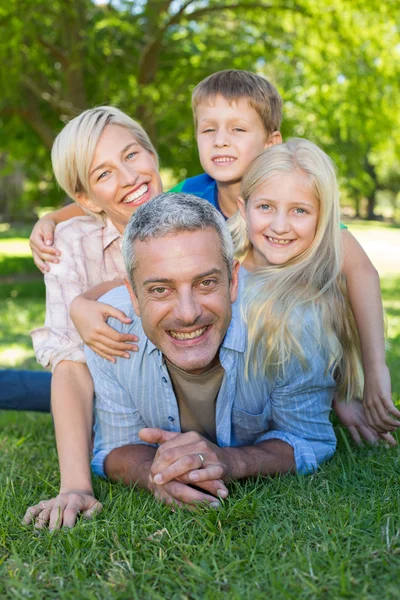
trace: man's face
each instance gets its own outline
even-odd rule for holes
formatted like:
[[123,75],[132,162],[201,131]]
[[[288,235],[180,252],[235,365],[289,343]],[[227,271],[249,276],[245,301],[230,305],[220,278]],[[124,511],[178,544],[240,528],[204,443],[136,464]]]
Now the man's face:
[[217,364],[219,348],[231,320],[231,303],[235,301],[237,293],[237,265],[234,269],[232,283],[228,281],[227,267],[222,257],[220,240],[216,231],[212,228],[190,232],[183,232],[168,236],[135,243],[137,267],[134,273],[136,293],[131,290],[131,296],[136,314],[141,317],[144,330],[148,337],[174,365],[191,374],[200,374]]

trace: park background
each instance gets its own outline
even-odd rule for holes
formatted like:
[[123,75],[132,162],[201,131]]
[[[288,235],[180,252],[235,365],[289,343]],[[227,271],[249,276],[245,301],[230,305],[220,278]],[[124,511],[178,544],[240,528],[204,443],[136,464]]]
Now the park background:
[[[195,84],[211,73],[226,68],[249,69],[265,76],[275,84],[284,99],[283,137],[302,136],[317,142],[335,160],[340,178],[343,219],[366,249],[380,273],[388,327],[388,359],[396,402],[400,401],[400,3],[396,0],[378,3],[367,0],[269,0],[153,0],[94,2],[87,0],[9,0],[0,4],[0,326],[0,367],[37,369],[28,332],[44,320],[44,285],[30,257],[27,239],[36,216],[67,202],[52,178],[49,156],[52,141],[65,122],[87,107],[114,103],[141,122],[150,135],[160,155],[164,187],[200,172],[191,116],[190,95]],[[231,485],[231,496],[219,511],[171,512],[144,493],[96,480],[94,490],[106,509],[93,523],[81,522],[71,532],[36,534],[19,524],[27,506],[57,493],[57,464],[50,416],[31,413],[0,412],[0,598],[266,598],[399,598],[400,553],[399,450],[355,448],[338,425],[338,454],[315,475],[303,478],[294,476]]]

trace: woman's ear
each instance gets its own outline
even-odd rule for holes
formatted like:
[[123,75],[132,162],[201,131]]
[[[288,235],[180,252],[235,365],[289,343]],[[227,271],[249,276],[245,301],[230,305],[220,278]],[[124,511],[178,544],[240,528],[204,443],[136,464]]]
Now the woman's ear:
[[75,199],[81,206],[94,213],[101,213],[102,209],[92,201],[88,195],[83,193],[79,193],[75,195]]

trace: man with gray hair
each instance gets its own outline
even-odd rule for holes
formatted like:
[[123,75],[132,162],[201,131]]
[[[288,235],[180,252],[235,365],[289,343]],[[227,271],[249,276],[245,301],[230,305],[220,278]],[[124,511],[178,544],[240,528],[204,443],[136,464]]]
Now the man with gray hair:
[[229,494],[225,484],[233,479],[292,471],[309,472],[335,452],[335,436],[329,419],[334,383],[326,368],[326,360],[312,345],[313,355],[307,372],[293,359],[283,379],[271,382],[262,374],[245,378],[246,326],[242,319],[238,300],[239,266],[233,259],[232,243],[223,218],[209,203],[190,195],[165,193],[138,209],[126,228],[123,249],[129,281],[126,288],[116,288],[101,299],[123,311],[133,320],[128,326],[112,318],[109,323],[119,331],[139,336],[139,352],[133,353],[130,360],[117,360],[114,365],[87,348],[87,361],[95,384],[95,439],[92,466],[95,473],[149,489],[160,500],[178,505],[205,502],[213,506]]

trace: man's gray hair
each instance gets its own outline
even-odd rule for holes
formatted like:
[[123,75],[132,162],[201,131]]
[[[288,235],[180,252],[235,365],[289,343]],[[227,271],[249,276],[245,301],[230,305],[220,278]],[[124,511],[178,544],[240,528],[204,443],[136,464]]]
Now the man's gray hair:
[[209,228],[215,229],[220,239],[222,257],[227,266],[229,281],[231,281],[233,261],[233,247],[232,240],[223,216],[207,201],[190,194],[166,192],[159,195],[149,202],[139,207],[132,216],[125,230],[122,248],[126,271],[130,282],[134,290],[133,274],[137,265],[135,253],[135,240],[143,242],[155,238],[159,238],[181,232],[203,230]]

